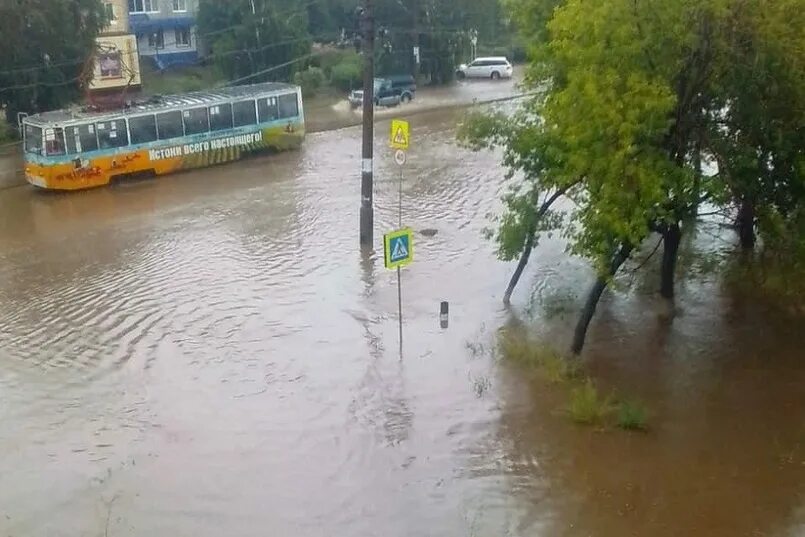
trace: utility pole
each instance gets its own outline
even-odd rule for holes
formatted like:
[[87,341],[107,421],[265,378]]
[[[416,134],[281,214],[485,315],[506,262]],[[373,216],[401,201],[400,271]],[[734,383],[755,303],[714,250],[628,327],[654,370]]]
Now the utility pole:
[[419,21],[419,0],[411,0],[412,30],[412,54],[413,58],[412,67],[412,75],[416,82],[419,72],[420,57],[421,53],[420,44]]
[[374,25],[373,0],[365,0],[365,4],[360,21],[364,59],[363,84],[363,118],[361,177],[360,236],[360,243],[362,247],[371,248],[373,244],[373,148],[374,92]]

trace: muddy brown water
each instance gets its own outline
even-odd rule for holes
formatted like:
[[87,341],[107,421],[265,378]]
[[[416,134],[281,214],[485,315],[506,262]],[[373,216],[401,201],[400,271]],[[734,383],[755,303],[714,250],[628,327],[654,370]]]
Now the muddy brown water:
[[[643,435],[573,426],[561,413],[563,394],[491,354],[497,330],[515,318],[556,342],[567,341],[566,328],[591,275],[583,262],[567,256],[559,238],[543,241],[509,312],[500,305],[501,292],[512,267],[495,260],[493,245],[480,237],[504,187],[495,153],[470,154],[454,144],[455,111],[417,116],[404,182],[403,220],[415,230],[437,229],[435,236],[416,235],[415,263],[403,271],[405,354],[398,357],[395,275],[383,268],[381,255],[362,256],[357,245],[360,129],[351,128],[311,135],[301,150],[212,169],[70,195],[49,195],[18,187],[0,195],[0,536],[130,535],[473,536],[771,535],[788,537],[805,535],[805,354],[801,326],[735,298],[716,275],[699,275],[680,282],[680,309],[672,320],[654,310],[651,277],[604,299],[592,328],[586,360],[601,385],[642,398],[651,407],[651,431]],[[397,173],[389,152],[377,141],[376,245],[397,220]],[[692,239],[694,246],[720,248],[715,227]],[[439,329],[439,301],[450,300],[450,327]]]

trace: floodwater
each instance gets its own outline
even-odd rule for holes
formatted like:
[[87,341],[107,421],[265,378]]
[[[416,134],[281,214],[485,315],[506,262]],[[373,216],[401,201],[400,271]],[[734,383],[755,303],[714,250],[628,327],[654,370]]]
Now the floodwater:
[[[414,142],[403,177],[403,221],[416,230],[415,263],[402,271],[405,332],[404,357],[398,356],[396,274],[382,268],[381,234],[396,227],[398,172],[382,139],[389,125],[378,122],[375,254],[364,257],[358,247],[360,128],[311,134],[301,150],[212,169],[70,195],[49,195],[24,187],[0,192],[0,535],[7,536],[454,536],[805,536],[805,338],[799,326],[731,293],[716,275],[704,273],[679,282],[680,309],[673,319],[655,313],[650,277],[605,298],[592,327],[585,359],[601,385],[645,399],[652,413],[648,434],[574,427],[561,413],[562,395],[491,353],[499,327],[519,321],[561,343],[590,275],[583,263],[564,254],[560,238],[542,242],[509,311],[501,307],[501,294],[512,267],[497,261],[482,233],[504,187],[496,153],[470,154],[453,143],[459,111],[415,116]],[[703,228],[688,247],[721,248],[717,228]],[[450,327],[439,329],[439,301],[450,300]]]

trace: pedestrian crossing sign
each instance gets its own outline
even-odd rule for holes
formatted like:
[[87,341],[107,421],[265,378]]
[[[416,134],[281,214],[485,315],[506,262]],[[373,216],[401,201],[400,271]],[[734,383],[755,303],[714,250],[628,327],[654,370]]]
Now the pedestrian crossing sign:
[[393,149],[407,150],[409,148],[410,136],[409,122],[403,120],[395,119],[391,122],[390,144]]
[[385,268],[392,269],[404,266],[413,262],[413,232],[410,228],[406,228],[384,235],[384,250]]

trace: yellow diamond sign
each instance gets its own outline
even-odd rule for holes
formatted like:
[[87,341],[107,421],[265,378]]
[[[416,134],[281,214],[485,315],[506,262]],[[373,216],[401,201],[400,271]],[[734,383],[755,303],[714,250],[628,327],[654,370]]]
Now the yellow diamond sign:
[[395,119],[391,121],[390,142],[391,148],[405,150],[409,148],[410,136],[409,122],[402,120]]

